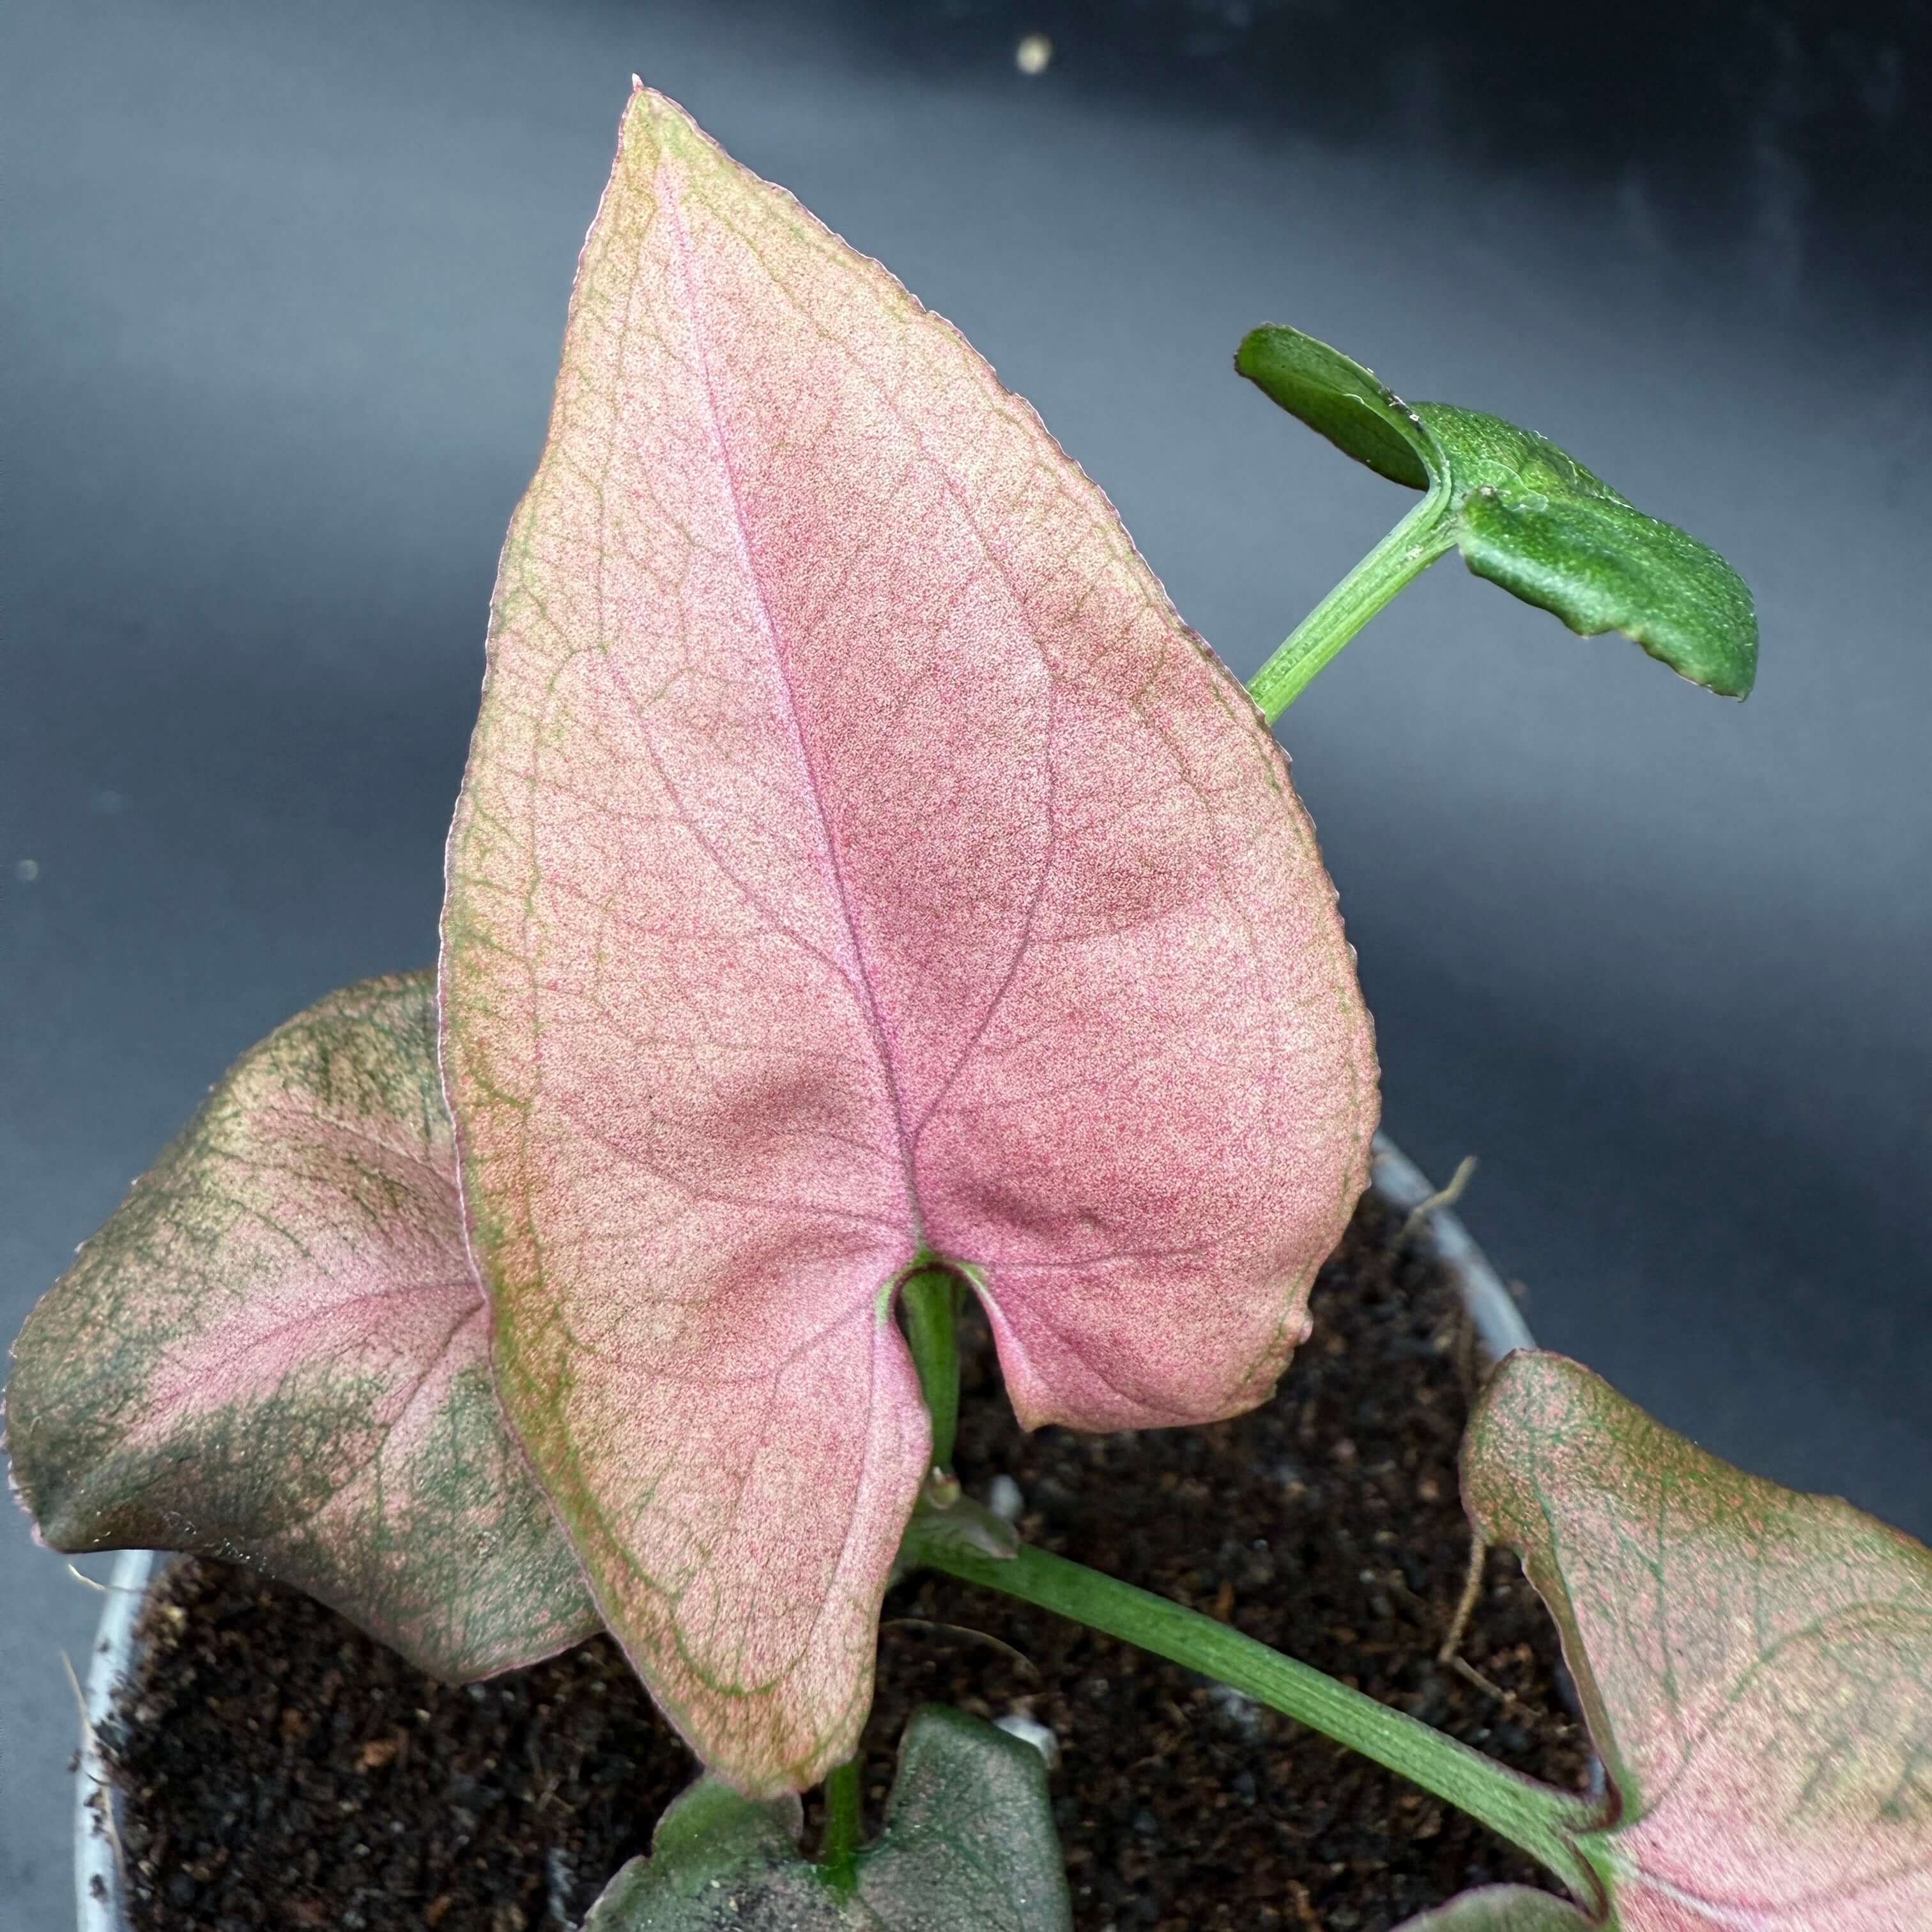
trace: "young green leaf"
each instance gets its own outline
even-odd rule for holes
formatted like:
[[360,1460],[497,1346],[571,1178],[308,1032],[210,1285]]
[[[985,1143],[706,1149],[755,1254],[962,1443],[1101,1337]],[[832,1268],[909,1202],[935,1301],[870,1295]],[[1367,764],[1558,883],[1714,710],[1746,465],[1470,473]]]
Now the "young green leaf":
[[464,1250],[452,1135],[437,1076],[434,976],[424,974],[369,981],[333,994],[284,1025],[242,1058],[32,1313],[16,1342],[5,1412],[14,1484],[47,1544],[70,1552],[136,1546],[191,1550],[250,1564],[302,1587],[439,1677],[472,1679],[551,1654],[599,1627],[573,1556],[501,1423],[487,1359],[488,1306]]
[[[1457,1896],[1442,1906],[1402,1922],[1395,1932],[1618,1932],[1619,1920],[1584,1916],[1572,1904],[1553,1894],[1521,1886],[1484,1886]],[[1667,1919],[1660,1922],[1622,1921],[1624,1932],[1695,1932],[1695,1921],[1688,1926]]]
[[[1579,635],[1620,631],[1684,676],[1721,694],[1743,698],[1755,681],[1758,634],[1751,597],[1742,580],[1717,553],[1676,527],[1646,515],[1546,438],[1491,416],[1435,402],[1408,406],[1370,371],[1328,345],[1287,327],[1269,324],[1251,332],[1238,349],[1234,366],[1279,404],[1385,478],[1431,492],[1425,507],[1406,528],[1402,562],[1418,568],[1454,546],[1473,572],[1552,612]],[[1415,572],[1390,574],[1388,596]],[[1264,670],[1256,693],[1268,709]],[[1358,627],[1378,604],[1352,616]]]
[[1445,472],[1446,464],[1415,412],[1367,369],[1324,342],[1285,326],[1264,325],[1250,332],[1236,351],[1235,368],[1280,405],[1322,434],[1340,450],[1390,481],[1424,490]]
[[[1663,1427],[1586,1370],[1559,1356],[1524,1351],[1505,1359],[1472,1414],[1463,1452],[1463,1495],[1484,1535],[1516,1548],[1554,1617],[1618,1806],[1612,1822],[1576,1840],[1604,1887],[1604,1910],[1586,1922],[1640,1932],[1890,1932],[1932,1924],[1932,1551],[1839,1500],[1798,1494],[1739,1472]],[[1505,1887],[1473,1894],[1412,1924],[1443,1932],[1580,1932],[1585,1915]]]
[[782,193],[730,160],[671,102],[640,88],[578,272],[548,443],[502,557],[482,709],[452,837],[443,952],[444,1049],[475,1247],[492,1294],[497,1382],[512,1423],[579,1550],[600,1607],[664,1708],[710,1765],[752,1795],[812,1784],[850,1754],[869,1702],[880,1595],[931,1455],[928,1420],[891,1299],[916,1265],[954,1264],[982,1295],[1021,1417],[1098,1429],[1205,1420],[1261,1400],[1304,1329],[1306,1290],[1362,1187],[1376,1106],[1371,1036],[1329,883],[1282,761],[1241,688],[1180,622],[1105,500],[957,333]]
[[634,1859],[617,1873],[586,1918],[583,1932],[1067,1932],[1071,1911],[1042,1760],[1035,1749],[988,1724],[946,1707],[926,1706],[909,1720],[880,1839],[858,1856],[854,1888],[841,1893],[796,1852],[796,1800],[773,1804],[744,1798],[716,1777],[706,1777],[668,1808],[656,1828],[650,1858]]

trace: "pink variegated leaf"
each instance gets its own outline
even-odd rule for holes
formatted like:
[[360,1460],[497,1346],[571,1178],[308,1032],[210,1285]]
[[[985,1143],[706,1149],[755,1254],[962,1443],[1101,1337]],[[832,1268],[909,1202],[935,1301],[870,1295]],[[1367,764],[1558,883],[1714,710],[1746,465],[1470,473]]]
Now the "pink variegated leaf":
[[1505,1359],[1472,1415],[1464,1450],[1463,1490],[1472,1517],[1486,1536],[1515,1547],[1556,1618],[1617,1804],[1613,1822],[1577,1840],[1605,1888],[1595,1916],[1512,1888],[1472,1894],[1411,1924],[1415,1932],[1556,1932],[1593,1922],[1632,1932],[1895,1932],[1932,1925],[1932,1551],[1840,1500],[1800,1494],[1743,1473],[1664,1428],[1585,1368],[1558,1355],[1524,1351]]
[[929,1430],[892,1298],[922,1258],[955,1265],[982,1295],[1022,1419],[1105,1429],[1205,1420],[1262,1400],[1304,1329],[1306,1289],[1362,1186],[1376,1105],[1371,1037],[1329,884],[1280,756],[1242,688],[1180,621],[1107,502],[957,333],[785,196],[730,160],[671,102],[639,89],[578,271],[548,445],[502,557],[482,710],[452,838],[443,953],[444,1048],[473,1240],[494,1302],[496,1374],[507,1412],[578,1546],[601,1608],[661,1702],[712,1766],[752,1795],[810,1783],[850,1750],[868,1704],[879,1597],[929,1456]]
[[30,1316],[16,1343],[5,1412],[13,1482],[46,1543],[70,1552],[140,1546],[197,1551],[249,1564],[301,1586],[443,1678],[475,1678],[550,1654],[599,1628],[572,1552],[503,1426],[488,1364],[488,1306],[464,1250],[452,1134],[437,1075],[434,977],[421,974],[369,981],[332,994],[286,1024],[242,1058]]

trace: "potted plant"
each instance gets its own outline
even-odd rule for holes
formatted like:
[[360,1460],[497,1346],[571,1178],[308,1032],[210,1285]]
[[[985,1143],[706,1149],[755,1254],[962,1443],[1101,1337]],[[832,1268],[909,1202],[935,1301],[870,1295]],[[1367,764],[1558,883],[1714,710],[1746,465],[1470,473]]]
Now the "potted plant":
[[[1520,1847],[1567,1892],[1484,1886],[1409,1922],[1430,1928],[1900,1928],[1932,1918],[1932,1554],[1844,1503],[1781,1491],[1673,1436],[1574,1362],[1519,1349],[1482,1386],[1462,1446],[1462,1496],[1479,1538],[1516,1550],[1555,1619],[1606,1778],[1594,1792],[1538,1784],[1219,1618],[1056,1555],[954,1472],[968,1304],[1021,1425],[1106,1432],[1210,1430],[1262,1404],[1310,1328],[1310,1291],[1368,1182],[1376,1112],[1374,1051],[1333,892],[1269,728],[1322,666],[1403,584],[1447,552],[1583,633],[1619,629],[1695,682],[1742,697],[1756,669],[1750,600],[1721,559],[1639,511],[1546,440],[1487,415],[1400,400],[1348,358],[1289,328],[1256,330],[1236,365],[1276,402],[1422,500],[1243,689],[1178,618],[1103,499],[953,329],[641,87],[580,265],[548,444],[502,552],[482,708],[452,832],[439,971],[364,983],[320,1002],[246,1056],[32,1316],[16,1347],[7,1418],[14,1484],[54,1547],[195,1549],[286,1578],[442,1678],[476,1683],[607,1630],[706,1768],[590,1912],[586,1928],[1062,1926],[1071,1910],[1041,1756],[1023,1737],[942,1706],[912,1717],[889,1802],[868,1832],[859,1767],[887,1587],[920,1571],[994,1593],[1161,1658],[1382,1763]],[[800,1848],[800,1793],[822,1792],[811,1857]]]

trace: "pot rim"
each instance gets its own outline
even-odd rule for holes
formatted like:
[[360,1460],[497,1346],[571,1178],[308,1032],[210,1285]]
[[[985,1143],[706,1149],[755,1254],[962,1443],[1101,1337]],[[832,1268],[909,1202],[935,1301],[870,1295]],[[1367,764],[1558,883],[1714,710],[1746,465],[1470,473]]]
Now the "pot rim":
[[1374,1138],[1370,1189],[1392,1210],[1411,1217],[1423,1210],[1406,1245],[1438,1264],[1454,1280],[1482,1345],[1493,1363],[1514,1350],[1534,1348],[1537,1346],[1515,1296],[1448,1204],[1429,1206],[1439,1199],[1437,1189],[1385,1134],[1378,1132]]
[[[117,1816],[122,1802],[98,1743],[98,1730],[110,1714],[115,1694],[134,1666],[135,1626],[164,1552],[129,1549],[119,1552],[111,1574],[87,1678],[74,1817],[76,1932],[128,1932],[117,1833],[100,1829],[101,1808]],[[1369,1189],[1392,1211],[1410,1217],[1424,1209],[1407,1244],[1442,1267],[1454,1279],[1484,1350],[1497,1361],[1514,1348],[1534,1347],[1534,1339],[1508,1287],[1448,1204],[1430,1205],[1438,1190],[1387,1136],[1378,1132],[1374,1138]]]
[[115,1693],[133,1668],[135,1627],[160,1552],[135,1548],[119,1552],[106,1585],[107,1597],[98,1628],[86,1680],[74,1816],[75,1876],[77,1932],[124,1932],[126,1924],[117,1831],[103,1829],[104,1819],[115,1822],[121,1796],[112,1779],[99,1743],[99,1730],[110,1714]]

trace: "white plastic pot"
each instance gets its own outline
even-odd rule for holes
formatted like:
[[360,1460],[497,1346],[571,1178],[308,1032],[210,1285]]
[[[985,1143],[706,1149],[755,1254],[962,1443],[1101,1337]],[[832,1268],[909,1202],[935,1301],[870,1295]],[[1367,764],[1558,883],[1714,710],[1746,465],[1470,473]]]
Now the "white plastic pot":
[[[146,1550],[122,1552],[112,1573],[86,1686],[87,1724],[82,1741],[75,1822],[75,1862],[78,1932],[128,1932],[115,1838],[104,1830],[95,1802],[118,1813],[120,1800],[98,1746],[95,1733],[110,1712],[116,1693],[135,1666],[134,1630],[161,1553]],[[1442,1265],[1456,1281],[1484,1351],[1493,1360],[1534,1341],[1509,1290],[1453,1213],[1442,1207],[1424,1216],[1412,1239],[1415,1250]],[[1407,1217],[1432,1196],[1432,1186],[1385,1136],[1376,1136],[1370,1188],[1393,1213]]]
[[160,1552],[132,1549],[119,1553],[106,1586],[107,1594],[85,1687],[86,1724],[81,1742],[74,1831],[77,1927],[80,1932],[124,1932],[128,1923],[116,1850],[118,1829],[111,1836],[106,1826],[117,1822],[121,1800],[98,1747],[97,1732],[110,1714],[118,1686],[131,1674],[135,1660],[134,1633]]

